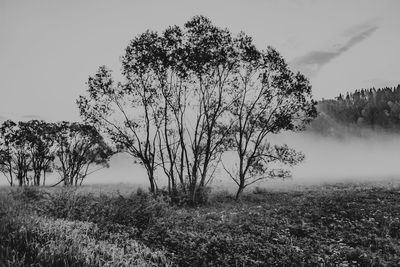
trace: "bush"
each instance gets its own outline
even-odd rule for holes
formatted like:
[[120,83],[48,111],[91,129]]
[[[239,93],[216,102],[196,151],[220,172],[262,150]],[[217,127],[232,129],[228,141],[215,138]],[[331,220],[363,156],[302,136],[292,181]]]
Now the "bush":
[[126,197],[119,194],[113,195],[101,194],[97,196],[90,194],[80,194],[73,190],[68,189],[59,191],[52,195],[47,205],[47,209],[45,213],[50,216],[70,220],[76,220],[94,222],[104,227],[108,230],[112,230],[114,224],[136,228],[138,234],[151,225],[156,219],[164,214],[169,207],[162,199],[156,198],[144,192],[139,192]]
[[268,189],[264,187],[256,186],[255,188],[254,186],[253,193],[254,194],[266,194],[268,193]]
[[211,191],[211,187],[198,187],[193,197],[188,190],[183,190],[182,188],[178,188],[175,190],[170,192],[167,188],[162,188],[157,191],[157,196],[165,201],[171,205],[175,205],[180,207],[189,206],[193,207],[196,206],[200,206],[205,205],[209,203],[209,198]]

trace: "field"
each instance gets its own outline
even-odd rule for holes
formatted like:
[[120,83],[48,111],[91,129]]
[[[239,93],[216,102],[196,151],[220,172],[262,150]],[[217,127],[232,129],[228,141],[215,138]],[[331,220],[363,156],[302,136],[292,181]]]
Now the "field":
[[399,184],[341,183],[285,190],[271,190],[256,188],[244,195],[239,203],[235,202],[227,191],[211,193],[207,204],[201,207],[171,206],[165,196],[152,197],[140,189],[131,194],[128,190],[115,192],[114,187],[86,187],[82,189],[46,188],[0,188],[0,266],[400,266],[400,188]]

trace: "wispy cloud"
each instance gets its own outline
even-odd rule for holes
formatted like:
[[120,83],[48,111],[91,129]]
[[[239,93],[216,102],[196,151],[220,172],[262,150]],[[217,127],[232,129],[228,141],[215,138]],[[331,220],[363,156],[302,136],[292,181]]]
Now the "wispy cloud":
[[338,57],[350,49],[357,44],[363,41],[372,35],[375,31],[379,29],[379,26],[376,19],[374,19],[352,27],[345,31],[337,38],[338,40],[326,47],[316,50],[310,52],[292,61],[291,64],[294,68],[299,70],[308,76],[313,76],[325,65],[335,58]]

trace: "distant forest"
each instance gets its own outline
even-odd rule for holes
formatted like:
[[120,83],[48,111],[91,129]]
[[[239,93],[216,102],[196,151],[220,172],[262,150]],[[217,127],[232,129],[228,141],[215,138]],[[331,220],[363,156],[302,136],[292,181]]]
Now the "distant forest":
[[356,90],[352,93],[347,93],[345,96],[341,94],[334,99],[325,100],[319,101],[317,106],[318,116],[310,125],[308,130],[326,135],[339,135],[351,132],[355,134],[360,134],[362,129],[369,129],[377,131],[392,132],[400,133],[400,85],[392,88],[388,87],[375,89],[376,88]]

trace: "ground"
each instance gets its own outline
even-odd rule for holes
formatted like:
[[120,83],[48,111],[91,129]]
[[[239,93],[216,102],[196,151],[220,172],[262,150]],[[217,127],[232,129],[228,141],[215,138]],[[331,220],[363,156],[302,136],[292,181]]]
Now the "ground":
[[400,185],[391,183],[341,183],[298,188],[287,190],[270,190],[263,188],[256,188],[244,195],[240,202],[235,202],[230,193],[222,191],[211,193],[207,204],[199,207],[171,206],[165,196],[155,198],[140,190],[131,194],[128,190],[116,192],[114,187],[86,187],[82,190],[57,188],[39,189],[35,188],[15,189],[3,188],[0,192],[0,265],[19,266],[133,266],[336,266],[400,266]]

